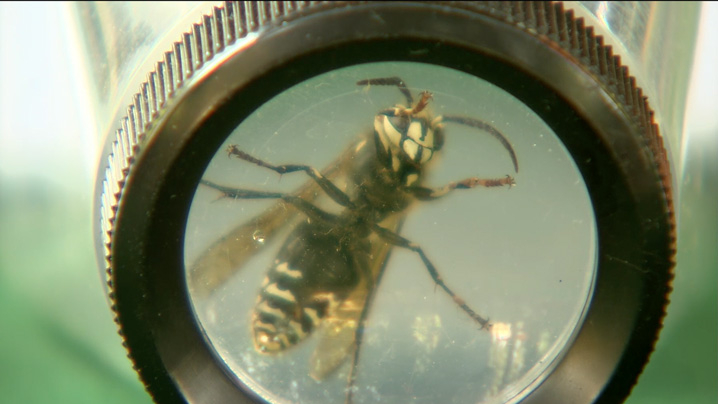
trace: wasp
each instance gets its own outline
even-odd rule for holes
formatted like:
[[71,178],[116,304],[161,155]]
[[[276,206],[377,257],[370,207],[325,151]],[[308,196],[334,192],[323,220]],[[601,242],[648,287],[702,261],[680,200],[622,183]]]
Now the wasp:
[[[516,185],[513,177],[487,178],[472,177],[452,182],[440,187],[427,187],[423,182],[428,165],[440,153],[445,141],[445,126],[452,124],[464,125],[490,135],[501,143],[511,158],[515,172],[519,173],[517,157],[511,144],[501,132],[486,122],[468,117],[446,115],[433,117],[428,106],[433,98],[430,92],[421,92],[416,100],[402,79],[396,76],[357,81],[358,86],[394,86],[402,94],[406,102],[380,111],[374,117],[373,132],[361,137],[323,172],[306,164],[275,164],[258,158],[233,145],[226,147],[229,157],[273,171],[281,175],[301,173],[309,177],[308,182],[293,193],[286,193],[228,187],[202,178],[201,184],[217,191],[224,197],[238,199],[275,199],[277,203],[218,242],[235,241],[236,249],[220,271],[209,268],[221,259],[213,249],[200,258],[196,267],[206,267],[201,284],[207,285],[219,283],[260,249],[295,217],[299,217],[269,268],[263,282],[251,316],[251,330],[254,347],[259,353],[276,354],[291,348],[315,333],[320,335],[321,342],[310,358],[309,375],[317,380],[323,379],[347,360],[351,361],[347,382],[345,402],[352,403],[363,333],[373,299],[393,247],[407,249],[417,254],[436,286],[448,295],[456,305],[483,329],[491,328],[489,319],[479,314],[452,290],[423,248],[399,233],[409,207],[416,202],[436,200],[456,190],[484,187],[490,188]],[[335,213],[319,205],[316,200],[321,196],[337,206]],[[206,275],[211,270],[215,271],[210,278]]]

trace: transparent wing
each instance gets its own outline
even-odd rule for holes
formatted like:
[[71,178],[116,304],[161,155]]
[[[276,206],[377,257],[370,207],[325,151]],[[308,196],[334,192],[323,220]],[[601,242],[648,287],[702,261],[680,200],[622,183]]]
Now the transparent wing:
[[[310,359],[310,376],[316,380],[322,380],[340,366],[347,358],[353,354],[357,346],[356,342],[357,328],[364,327],[362,323],[366,317],[377,288],[390,257],[393,246],[387,243],[374,234],[369,237],[370,247],[368,256],[358,262],[367,266],[370,278],[364,278],[360,284],[337,308],[332,314],[325,318],[321,326],[318,330],[319,338],[318,346]],[[398,232],[403,224],[405,215],[401,213],[390,216],[381,223],[382,227]]]
[[[249,259],[271,243],[282,230],[294,224],[303,217],[297,209],[283,201],[278,201],[261,214],[243,223],[215,242],[192,264],[188,274],[188,284],[192,287],[192,292],[201,297],[208,296],[240,270]],[[355,163],[358,155],[365,154],[370,136],[364,134],[323,171],[324,176],[335,182],[346,175]],[[315,181],[308,181],[293,194],[311,202],[324,194]]]

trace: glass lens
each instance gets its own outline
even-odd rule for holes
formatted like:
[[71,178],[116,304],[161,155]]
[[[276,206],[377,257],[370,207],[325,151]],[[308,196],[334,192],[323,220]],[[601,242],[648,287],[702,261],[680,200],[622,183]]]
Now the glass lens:
[[[342,403],[349,388],[354,403],[399,402],[503,403],[519,401],[545,378],[571,343],[587,309],[596,272],[597,238],[593,209],[583,178],[559,138],[531,109],[505,91],[484,80],[453,69],[419,63],[372,63],[336,70],[299,83],[261,106],[232,132],[209,165],[196,192],[188,220],[185,243],[187,286],[196,316],[208,342],[242,389],[269,402]],[[373,131],[382,136],[407,129],[394,152],[398,161],[383,162]],[[486,180],[469,189],[461,186],[443,196],[404,205],[413,195],[438,196],[418,187],[438,189],[474,176]],[[508,149],[482,125],[434,119],[439,116],[473,118],[498,130],[513,146],[520,170],[516,173]],[[413,97],[411,106],[397,85],[356,85],[363,79],[401,77]],[[417,132],[406,119],[424,91],[432,93]],[[302,165],[315,168],[326,181],[323,189]],[[491,327],[483,327],[478,317],[489,320]],[[422,171],[417,183],[408,177]],[[355,360],[357,337],[361,344]],[[380,235],[377,225],[389,230]]]

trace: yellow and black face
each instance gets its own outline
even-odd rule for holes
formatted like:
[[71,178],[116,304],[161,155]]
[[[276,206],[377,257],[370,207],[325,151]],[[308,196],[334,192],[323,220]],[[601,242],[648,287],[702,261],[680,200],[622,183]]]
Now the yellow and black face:
[[[422,92],[421,98],[412,109],[401,105],[380,112],[376,117],[374,122],[375,136],[378,150],[384,156],[388,166],[395,172],[401,172],[403,166],[409,165],[418,171],[431,160],[435,152],[439,151],[443,145],[443,134],[440,116],[432,120],[426,108],[428,102],[432,97],[430,93]],[[418,178],[418,173],[407,176],[405,185],[412,185]]]

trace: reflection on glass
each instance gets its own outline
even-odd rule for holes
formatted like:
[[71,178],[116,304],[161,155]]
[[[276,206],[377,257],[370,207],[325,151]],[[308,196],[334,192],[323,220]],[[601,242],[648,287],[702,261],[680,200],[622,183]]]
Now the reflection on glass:
[[[318,224],[285,200],[257,198],[260,192],[280,192],[296,196],[331,214],[348,213],[302,172],[278,174],[265,167],[228,156],[224,146],[210,163],[194,198],[186,229],[185,254],[188,287],[197,319],[218,357],[236,377],[238,385],[271,402],[342,403],[354,370],[353,402],[498,403],[518,401],[555,366],[581,323],[591,294],[596,264],[596,228],[591,204],[583,181],[569,154],[549,127],[532,111],[505,91],[477,78],[448,68],[414,63],[373,63],[333,71],[305,81],[264,104],[230,134],[225,144],[272,165],[299,164],[316,167],[343,192],[354,198],[374,177],[355,177],[362,163],[378,156],[371,134],[376,113],[407,101],[396,86],[356,86],[357,81],[378,77],[402,77],[417,102],[424,89],[434,94],[427,107],[433,116],[450,115],[474,118],[494,126],[511,142],[522,171],[516,173],[506,148],[496,138],[474,127],[448,122],[444,125],[445,145],[432,156],[423,185],[436,188],[465,178],[515,178],[516,187],[458,189],[437,200],[416,202],[398,216],[382,221],[382,226],[395,228],[423,251],[457,298],[452,299],[434,280],[417,252],[383,242],[375,233],[358,236],[350,242],[365,271],[384,274],[375,288],[354,280],[332,282],[325,277],[341,264],[332,260],[347,247],[342,242],[351,234]],[[322,282],[333,294],[314,295],[313,307],[293,312],[275,301],[289,302]],[[284,262],[301,251],[313,270],[298,273]],[[270,312],[285,319],[281,326],[294,331],[295,339],[268,330],[280,323],[265,319]],[[462,302],[493,324],[483,328],[460,307]],[[353,370],[355,335],[362,337],[358,360]],[[235,196],[235,189],[252,190],[253,198]],[[365,301],[370,305],[363,327],[360,316]]]

